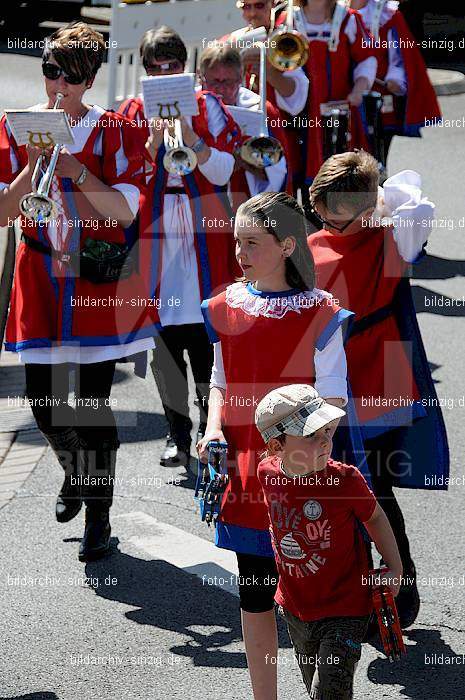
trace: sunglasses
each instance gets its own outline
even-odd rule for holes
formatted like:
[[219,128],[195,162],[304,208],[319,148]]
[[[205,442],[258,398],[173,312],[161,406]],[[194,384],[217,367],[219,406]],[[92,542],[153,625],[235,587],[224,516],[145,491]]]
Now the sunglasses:
[[175,59],[170,61],[165,61],[158,64],[153,64],[145,66],[146,71],[148,75],[155,75],[162,74],[165,72],[174,70],[176,71],[180,71],[184,70],[184,65],[180,60]]
[[237,8],[243,10],[247,11],[254,10],[264,10],[268,3],[267,2],[263,2],[251,3],[240,1],[236,3]]
[[361,215],[365,213],[366,209],[356,214],[353,218],[346,222],[343,226],[339,226],[333,222],[322,217],[316,210],[313,205],[310,205],[310,212],[314,220],[315,225],[319,225],[323,228],[327,226],[338,231],[342,233],[352,224],[359,219]]
[[206,85],[221,89],[222,88],[232,89],[241,83],[242,79],[240,75],[237,79],[225,79],[223,80],[209,79],[205,76],[201,76],[202,82]]
[[53,64],[49,62],[44,62],[42,65],[42,70],[43,74],[47,79],[52,80],[57,80],[61,75],[68,84],[77,85],[83,82],[86,79],[79,75],[73,74],[67,74],[60,66]]

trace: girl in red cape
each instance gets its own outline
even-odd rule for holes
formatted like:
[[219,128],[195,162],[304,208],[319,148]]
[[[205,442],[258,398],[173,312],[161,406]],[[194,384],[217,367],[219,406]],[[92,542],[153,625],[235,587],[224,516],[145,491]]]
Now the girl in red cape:
[[263,443],[253,421],[256,405],[271,388],[304,381],[316,384],[321,395],[337,406],[346,404],[346,366],[341,326],[350,313],[340,308],[332,296],[314,287],[313,260],[307,248],[305,214],[294,198],[284,193],[262,193],[238,207],[235,229],[236,256],[243,273],[243,279],[227,287],[226,291],[202,303],[207,330],[214,347],[215,359],[212,374],[206,435],[198,444],[199,456],[204,460],[209,441],[222,440],[228,442],[229,480],[216,530],[216,545],[237,552],[240,602],[244,640],[255,700],[271,700],[276,698],[276,666],[265,661],[277,656],[277,636],[273,602],[277,581],[277,575],[270,538],[267,512],[257,474]]

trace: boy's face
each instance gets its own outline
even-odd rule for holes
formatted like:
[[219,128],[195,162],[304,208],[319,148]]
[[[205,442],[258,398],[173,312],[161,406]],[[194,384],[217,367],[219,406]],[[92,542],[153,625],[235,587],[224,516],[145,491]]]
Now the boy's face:
[[354,211],[351,207],[340,204],[337,210],[332,211],[321,202],[314,204],[314,209],[324,225],[325,230],[335,235],[344,236],[353,234],[359,232],[363,226],[363,222],[370,218],[374,211],[374,207],[369,208],[361,212]]
[[299,473],[304,473],[310,471],[317,471],[325,468],[332,449],[332,439],[338,424],[339,420],[337,419],[327,424],[309,436],[298,436],[286,435],[284,444],[278,449],[273,449],[273,451],[280,456],[285,466]]

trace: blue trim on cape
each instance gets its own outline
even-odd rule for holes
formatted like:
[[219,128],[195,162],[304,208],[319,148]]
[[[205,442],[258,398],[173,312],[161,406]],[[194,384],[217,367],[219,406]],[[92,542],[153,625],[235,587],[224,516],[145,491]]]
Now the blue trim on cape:
[[361,424],[360,428],[364,439],[372,439],[393,429],[400,427],[407,426],[416,419],[425,417],[427,413],[423,405],[419,401],[415,401],[412,405],[400,407],[393,410],[365,423]]
[[211,343],[215,343],[220,342],[220,340],[215,331],[209,317],[209,300],[207,299],[201,302],[201,310],[204,320],[205,326],[209,339]]
[[226,523],[220,520],[216,522],[215,535],[215,545],[221,548],[245,554],[249,554],[273,558],[274,556],[269,530],[259,530]]
[[156,337],[162,325],[157,323],[150,326],[139,329],[123,335],[107,336],[84,336],[69,338],[67,342],[59,342],[42,338],[32,339],[15,343],[5,343],[5,349],[14,352],[19,352],[26,349],[42,347],[51,347],[55,345],[66,346],[80,346],[87,347],[107,345],[121,345],[149,337]]
[[205,229],[202,222],[202,213],[200,192],[195,181],[196,180],[192,172],[184,177],[188,188],[194,211],[194,234],[198,244],[199,259],[200,263],[201,281],[202,288],[201,293],[201,298],[206,298],[210,296],[212,289],[209,256]]
[[[74,271],[72,269],[65,266],[65,282],[63,294],[62,326],[61,341],[70,339],[73,337],[72,333],[73,313],[71,301],[74,294],[76,279]],[[73,229],[71,235],[69,244],[66,248],[68,253],[78,252],[81,239],[81,227],[79,214],[76,206],[70,178],[62,178],[62,186],[68,211],[70,215],[69,217],[73,222]]]
[[153,199],[152,218],[152,232],[151,253],[152,257],[150,267],[149,294],[149,298],[154,298],[157,289],[161,241],[160,232],[162,212],[161,206],[162,198],[162,191],[164,187],[166,179],[166,175],[163,164],[163,158],[166,152],[164,145],[162,144],[157,152]]
[[323,350],[331,337],[334,333],[346,320],[350,319],[354,316],[353,312],[341,308],[331,319],[316,341],[315,346],[319,351]]
[[411,456],[414,467],[411,474],[402,474],[394,479],[395,486],[407,488],[415,488],[439,490],[447,490],[448,485],[428,485],[425,479],[434,476],[445,481],[449,475],[450,460],[446,429],[423,343],[413,302],[409,279],[403,278],[399,284],[397,321],[402,339],[412,343],[412,366],[414,375],[422,401],[422,405],[426,410],[426,416],[400,430],[395,447]]
[[[43,263],[45,266],[53,288],[57,301],[59,297],[59,285],[55,276],[53,273],[52,266],[53,262],[51,256],[43,255]],[[50,240],[44,235],[43,225],[38,224],[37,229],[38,236],[41,243],[48,246],[50,245]],[[48,229],[48,223],[47,226],[47,231]]]

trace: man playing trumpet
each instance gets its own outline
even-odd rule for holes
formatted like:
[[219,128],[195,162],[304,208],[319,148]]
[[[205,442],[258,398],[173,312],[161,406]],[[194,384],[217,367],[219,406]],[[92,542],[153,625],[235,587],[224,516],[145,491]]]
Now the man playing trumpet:
[[219,44],[205,50],[200,56],[200,76],[203,88],[218,94],[226,106],[237,106],[255,111],[265,109],[270,136],[275,137],[282,146],[282,154],[277,163],[261,168],[253,165],[242,157],[240,149],[235,151],[236,166],[230,187],[234,211],[244,201],[257,194],[268,191],[276,192],[285,191],[291,192],[291,176],[288,165],[289,149],[285,130],[282,125],[279,112],[268,100],[263,107],[259,96],[242,85],[243,67],[239,51],[232,46]]

